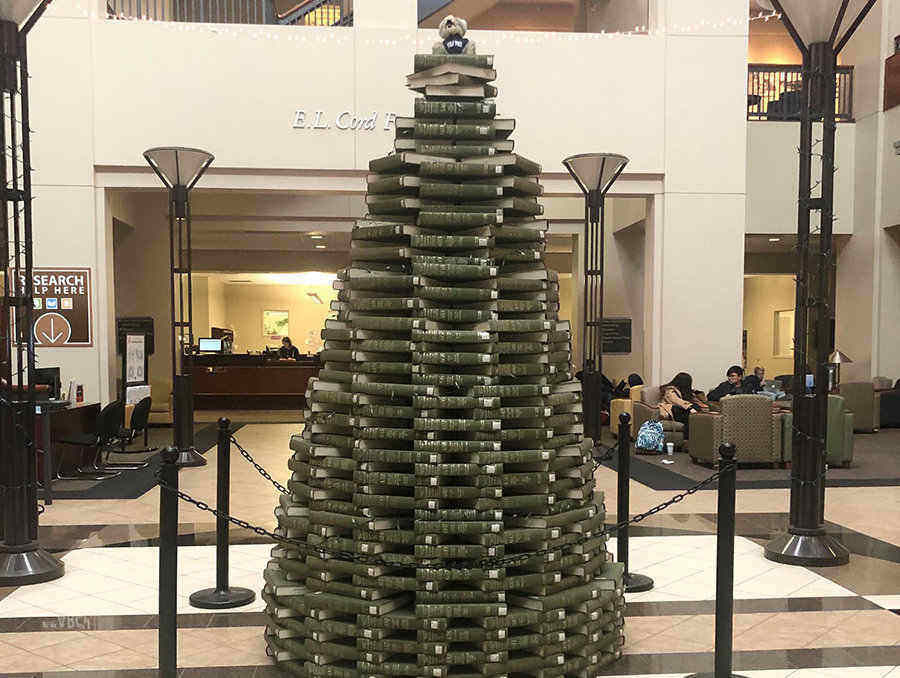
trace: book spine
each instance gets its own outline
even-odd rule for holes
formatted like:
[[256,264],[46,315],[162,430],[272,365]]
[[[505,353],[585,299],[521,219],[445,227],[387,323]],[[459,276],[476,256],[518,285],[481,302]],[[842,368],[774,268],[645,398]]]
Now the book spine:
[[423,54],[416,54],[414,57],[414,72],[417,73],[447,63],[457,63],[482,68],[493,68],[493,55],[445,55]]

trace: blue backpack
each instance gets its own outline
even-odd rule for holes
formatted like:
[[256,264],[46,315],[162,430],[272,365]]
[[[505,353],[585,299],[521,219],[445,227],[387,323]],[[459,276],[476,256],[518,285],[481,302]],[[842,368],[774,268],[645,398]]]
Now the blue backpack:
[[664,448],[665,438],[662,424],[658,421],[648,420],[641,425],[636,437],[635,445],[636,449],[641,451],[661,453]]

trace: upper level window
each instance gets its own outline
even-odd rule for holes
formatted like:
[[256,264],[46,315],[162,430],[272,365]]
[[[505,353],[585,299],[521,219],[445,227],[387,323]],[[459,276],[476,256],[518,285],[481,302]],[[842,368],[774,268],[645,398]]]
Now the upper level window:
[[463,0],[418,0],[419,26],[423,28],[436,28],[441,19],[450,14],[467,19],[469,29],[488,30],[610,33],[615,32],[647,33],[649,24],[649,0],[484,0],[474,3]]

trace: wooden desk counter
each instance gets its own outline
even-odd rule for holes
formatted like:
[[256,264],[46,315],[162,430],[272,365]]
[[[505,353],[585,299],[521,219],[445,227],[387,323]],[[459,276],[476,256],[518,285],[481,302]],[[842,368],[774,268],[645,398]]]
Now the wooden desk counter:
[[222,355],[198,356],[193,359],[191,369],[193,381],[194,403],[196,409],[301,409],[304,405],[308,379],[318,375],[320,367],[319,358],[313,357],[299,361],[271,359],[258,355],[239,355]]

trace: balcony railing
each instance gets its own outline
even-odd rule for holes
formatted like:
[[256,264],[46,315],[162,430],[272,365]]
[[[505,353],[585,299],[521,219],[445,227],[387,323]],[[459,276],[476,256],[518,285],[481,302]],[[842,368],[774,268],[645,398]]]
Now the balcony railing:
[[[801,76],[802,67],[796,65],[748,64],[747,120],[792,121],[799,120],[801,104]],[[836,73],[836,103],[835,108],[836,120],[840,122],[853,122],[853,66],[838,66]]]
[[299,0],[291,7],[287,3],[274,0],[107,0],[107,14],[109,19],[131,19],[157,21],[245,24],[270,24],[324,26],[351,26],[353,17],[353,0]]

